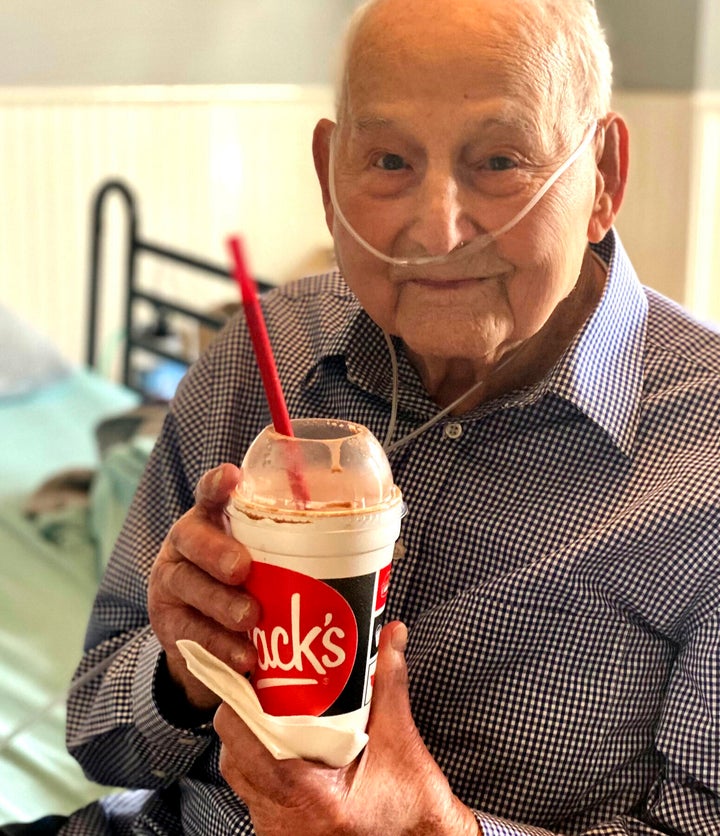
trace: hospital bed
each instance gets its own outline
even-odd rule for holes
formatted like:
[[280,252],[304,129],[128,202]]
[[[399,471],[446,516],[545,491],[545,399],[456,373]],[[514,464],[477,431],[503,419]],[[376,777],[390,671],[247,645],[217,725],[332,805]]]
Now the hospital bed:
[[[153,258],[188,269],[200,280],[228,280],[227,268],[145,239],[138,225],[135,196],[125,182],[109,181],[99,186],[92,201],[86,365],[74,368],[28,324],[0,308],[0,496],[0,823],[31,820],[50,813],[66,814],[111,790],[89,783],[65,748],[65,691],[81,655],[85,628],[97,585],[175,386],[193,357],[167,339],[168,322],[181,319],[208,333],[221,328],[228,310],[209,312],[142,286],[137,277],[139,260]],[[120,195],[126,206],[129,234],[122,258],[125,272],[124,338],[120,382],[112,382],[97,371],[99,322],[103,288],[102,261],[105,204],[109,195]]]

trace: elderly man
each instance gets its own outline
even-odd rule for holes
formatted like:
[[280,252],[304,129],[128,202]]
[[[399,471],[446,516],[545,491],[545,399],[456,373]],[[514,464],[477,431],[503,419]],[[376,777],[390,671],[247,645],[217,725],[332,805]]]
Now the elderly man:
[[291,414],[355,419],[383,438],[398,407],[388,446],[393,473],[408,503],[400,555],[394,565],[366,749],[341,770],[302,760],[275,761],[236,715],[187,671],[174,643],[193,638],[243,674],[257,659],[245,633],[257,620],[258,604],[243,591],[249,554],[225,533],[221,511],[239,475],[235,463],[269,418],[244,323],[236,320],[188,375],[176,397],[97,598],[80,675],[106,659],[107,666],[73,693],[69,714],[69,748],[94,780],[140,790],[116,795],[75,815],[64,832],[323,834],[583,834],[599,836],[720,833],[720,514],[718,488],[720,339],[638,282],[612,226],[623,199],[628,163],[627,126],[610,108],[610,59],[590,0],[376,0],[361,10],[350,28],[336,123],[322,120],[314,136],[314,156],[340,272],[301,281],[267,295],[263,304]]

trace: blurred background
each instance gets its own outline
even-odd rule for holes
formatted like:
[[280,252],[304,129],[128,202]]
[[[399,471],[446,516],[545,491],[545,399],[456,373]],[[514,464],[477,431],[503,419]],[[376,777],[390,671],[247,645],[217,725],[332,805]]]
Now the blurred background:
[[[358,4],[353,0],[103,0],[2,0],[0,7],[0,181],[4,193],[0,213],[0,302],[36,325],[71,360],[81,362],[87,323],[87,279],[90,239],[90,208],[95,191],[106,178],[121,177],[136,195],[141,234],[220,262],[224,261],[223,237],[232,231],[244,234],[254,272],[274,283],[326,265],[329,245],[310,156],[310,135],[317,118],[333,114],[333,82],[337,43],[347,18]],[[608,31],[616,67],[615,106],[628,118],[632,131],[632,182],[618,228],[643,280],[708,319],[720,322],[720,295],[715,289],[720,273],[720,2],[711,0],[598,0],[599,13]],[[119,198],[108,202],[103,260],[102,353],[110,373],[122,328],[125,205]],[[165,284],[173,295],[182,294],[184,278],[157,265],[144,267],[146,281]],[[218,306],[232,289],[209,289],[207,307]]]

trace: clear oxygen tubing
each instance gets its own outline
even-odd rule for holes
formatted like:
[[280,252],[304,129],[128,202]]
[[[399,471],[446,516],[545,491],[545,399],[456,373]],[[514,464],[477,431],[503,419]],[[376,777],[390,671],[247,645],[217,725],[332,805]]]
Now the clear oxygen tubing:
[[468,388],[464,393],[422,425],[396,441],[392,441],[396,429],[399,394],[399,379],[397,355],[392,339],[388,333],[383,331],[390,355],[392,372],[392,388],[391,413],[384,441],[382,446],[386,454],[390,454],[410,442],[440,421],[457,407],[467,398],[483,387],[491,376],[512,361],[522,350],[526,343],[524,343],[511,352],[490,372],[488,376],[478,381]]
[[[383,335],[388,348],[391,362],[392,382],[391,412],[384,440],[382,445],[384,450],[388,455],[405,445],[436,424],[457,407],[467,398],[483,387],[488,379],[522,353],[527,341],[513,350],[485,377],[469,387],[464,393],[422,425],[396,441],[392,441],[396,428],[399,397],[399,375],[397,355],[391,336],[383,329]],[[608,267],[596,253],[592,251],[591,256],[605,273]]]
[[397,266],[418,266],[445,263],[457,257],[467,258],[476,252],[483,250],[493,241],[514,227],[530,212],[568,168],[579,158],[595,136],[599,124],[596,120],[588,129],[579,145],[561,165],[548,178],[523,208],[518,211],[515,216],[495,231],[483,233],[464,245],[448,253],[435,256],[425,256],[404,258],[387,255],[373,246],[359,234],[347,219],[339,205],[336,190],[334,168],[337,130],[333,131],[330,143],[329,172],[329,193],[334,212],[344,228],[366,251],[382,261]]

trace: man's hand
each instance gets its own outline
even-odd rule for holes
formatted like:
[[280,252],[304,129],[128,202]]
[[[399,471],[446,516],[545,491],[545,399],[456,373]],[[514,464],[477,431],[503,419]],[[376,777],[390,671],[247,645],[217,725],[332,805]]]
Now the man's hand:
[[234,790],[247,804],[258,836],[275,836],[281,834],[368,836],[404,834],[478,834],[479,829],[472,812],[453,795],[447,781],[423,743],[410,713],[404,652],[407,634],[404,624],[394,622],[385,627],[381,635],[374,691],[368,730],[369,742],[358,760],[340,770],[304,760],[275,760],[231,708],[224,703],[215,715],[215,727],[223,742],[220,761],[222,774]]
[[151,625],[166,653],[169,674],[176,685],[180,687],[193,709],[204,710],[215,707],[220,700],[187,670],[186,664],[176,647],[176,639],[193,639],[238,672],[245,673],[253,668],[257,659],[254,647],[243,633],[255,626],[259,613],[259,604],[241,588],[250,568],[251,558],[246,549],[228,534],[223,509],[239,478],[239,469],[227,463],[206,473],[196,487],[196,505],[172,526],[149,575],[148,604]]

